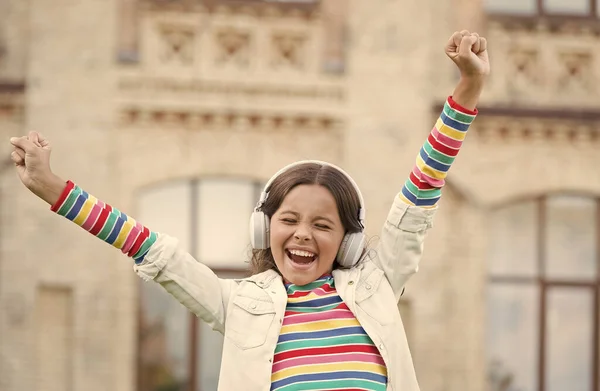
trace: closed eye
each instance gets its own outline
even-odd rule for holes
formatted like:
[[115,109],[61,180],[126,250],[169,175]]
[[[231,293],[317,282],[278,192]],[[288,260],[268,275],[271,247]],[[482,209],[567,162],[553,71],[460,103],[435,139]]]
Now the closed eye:
[[320,229],[327,230],[331,228],[327,225],[321,224],[316,224],[315,226]]
[[295,221],[297,220],[288,218],[284,218],[282,219],[281,220],[281,221],[287,224],[293,224],[297,222]]

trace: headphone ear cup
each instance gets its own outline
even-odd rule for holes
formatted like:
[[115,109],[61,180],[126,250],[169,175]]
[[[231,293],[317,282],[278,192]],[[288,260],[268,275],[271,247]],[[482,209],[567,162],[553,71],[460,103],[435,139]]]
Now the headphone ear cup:
[[256,211],[252,213],[250,220],[250,238],[253,249],[268,249],[270,246],[270,221],[269,217],[260,211]]
[[341,266],[346,267],[352,267],[359,261],[364,249],[365,245],[365,236],[363,232],[354,233],[346,234],[343,239],[338,252],[337,257],[337,261]]

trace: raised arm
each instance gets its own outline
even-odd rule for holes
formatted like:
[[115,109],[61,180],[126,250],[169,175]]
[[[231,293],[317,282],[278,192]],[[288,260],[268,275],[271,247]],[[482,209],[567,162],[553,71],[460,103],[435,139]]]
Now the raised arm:
[[490,70],[487,49],[487,41],[476,34],[464,31],[453,34],[446,46],[446,54],[455,62],[461,73],[461,78],[452,95],[447,100],[440,116],[416,158],[416,163],[401,191],[395,199],[383,228],[377,251],[376,261],[385,274],[393,289],[397,300],[401,296],[406,282],[416,272],[422,255],[425,236],[432,222],[447,174],[459,151],[469,128],[477,113],[476,107],[487,76]]
[[139,275],[146,280],[153,280],[159,283],[180,302],[214,328],[223,332],[227,305],[230,293],[236,283],[231,280],[221,280],[207,267],[198,262],[179,246],[176,239],[150,230],[124,213],[97,199],[70,181],[65,181],[51,172],[49,163],[51,148],[49,142],[37,132],[30,132],[27,137],[11,138],[14,149],[10,156],[16,166],[17,172],[23,184],[35,194],[51,205],[51,210],[73,222],[98,238],[118,249],[134,260],[134,268]]
[[469,127],[476,115],[476,111],[469,110],[458,104],[452,96],[445,102],[442,113],[418,154],[415,165],[404,185],[399,195],[400,199],[407,204],[427,209],[435,208],[441,196],[441,190],[444,185],[447,174],[459,151],[466,136]]
[[72,221],[93,235],[122,251],[125,254],[134,259],[135,264],[141,264],[151,247],[156,241],[158,235],[122,212],[88,194],[69,180],[64,187],[57,201],[52,205],[51,210]]

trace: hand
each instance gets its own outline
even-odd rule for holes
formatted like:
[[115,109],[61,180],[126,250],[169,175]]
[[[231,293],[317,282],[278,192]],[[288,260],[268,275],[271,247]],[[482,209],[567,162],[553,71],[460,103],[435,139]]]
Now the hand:
[[463,31],[454,33],[446,44],[445,51],[448,56],[458,67],[461,73],[461,79],[468,79],[483,80],[490,72],[490,66],[487,48],[487,40],[476,33],[471,33],[464,29]]
[[50,168],[50,162],[51,146],[49,141],[38,132],[29,132],[28,136],[10,138],[10,141],[13,146],[13,150],[11,154],[11,159],[15,164],[18,176],[24,185],[33,192],[38,194],[39,190],[52,180],[53,174]]

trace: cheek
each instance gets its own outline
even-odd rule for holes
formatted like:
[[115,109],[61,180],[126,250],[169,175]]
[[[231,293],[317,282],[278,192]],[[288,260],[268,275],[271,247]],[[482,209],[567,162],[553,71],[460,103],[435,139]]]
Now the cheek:
[[291,234],[285,225],[276,223],[271,225],[270,230],[270,234],[269,232],[271,245],[273,248],[274,246],[279,247],[284,243]]
[[319,273],[324,273],[331,270],[336,259],[338,251],[342,241],[343,235],[335,234],[330,234],[328,235],[324,235],[318,238],[317,239],[320,252]]
[[343,234],[335,233],[325,233],[318,236],[317,240],[319,244],[319,247],[322,252],[325,251],[329,253],[333,253],[337,254],[337,252],[341,244],[343,238]]

